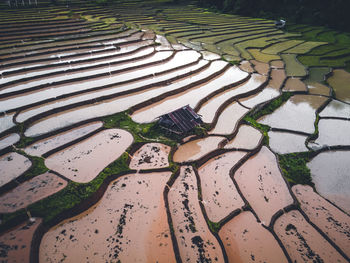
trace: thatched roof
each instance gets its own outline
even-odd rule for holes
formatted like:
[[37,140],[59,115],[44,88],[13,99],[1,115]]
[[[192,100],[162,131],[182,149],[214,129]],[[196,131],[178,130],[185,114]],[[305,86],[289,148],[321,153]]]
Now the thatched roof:
[[191,130],[195,127],[201,125],[203,122],[200,116],[188,105],[185,106],[180,108],[172,112],[163,115],[159,117],[159,122],[158,120],[159,125],[177,134],[184,134]]

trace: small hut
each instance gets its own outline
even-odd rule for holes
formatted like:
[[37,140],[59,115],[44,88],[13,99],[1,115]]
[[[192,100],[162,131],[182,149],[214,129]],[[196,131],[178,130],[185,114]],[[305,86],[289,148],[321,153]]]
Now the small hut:
[[158,124],[164,129],[173,133],[180,135],[184,135],[197,126],[199,126],[204,123],[203,122],[200,116],[188,105],[185,106],[180,108],[172,112],[163,115],[159,117],[158,118]]

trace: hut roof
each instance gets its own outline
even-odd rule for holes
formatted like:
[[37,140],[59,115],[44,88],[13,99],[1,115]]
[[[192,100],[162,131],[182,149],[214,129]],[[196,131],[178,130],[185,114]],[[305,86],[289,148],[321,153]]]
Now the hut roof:
[[182,134],[186,133],[195,127],[201,125],[203,122],[200,116],[188,105],[185,106],[180,108],[172,112],[163,115],[159,117],[159,121],[158,123],[163,127],[168,129],[173,132],[178,134]]

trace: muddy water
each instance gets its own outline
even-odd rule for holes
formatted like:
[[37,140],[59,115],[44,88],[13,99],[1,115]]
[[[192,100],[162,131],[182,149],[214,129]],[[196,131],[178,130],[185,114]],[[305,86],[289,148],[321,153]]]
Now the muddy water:
[[242,166],[237,171],[234,176],[239,186],[241,191],[264,225],[268,226],[270,223],[271,217],[279,210],[293,203],[293,200],[278,167],[276,158],[272,152],[265,146],[260,151],[260,152],[251,158]]
[[266,75],[268,74],[270,68],[268,63],[265,63],[254,60],[249,61],[252,63],[254,68],[259,74]]
[[237,209],[239,209],[245,205],[237,190],[230,176],[230,171],[234,165],[247,154],[243,152],[230,152],[211,159],[199,168],[198,172],[201,180],[201,191],[204,205],[209,219],[213,222],[218,222]]
[[209,67],[198,73],[169,85],[154,88],[150,90],[137,92],[132,95],[127,95],[114,99],[108,100],[88,106],[84,106],[71,110],[66,111],[59,114],[53,115],[36,123],[25,131],[26,136],[35,136],[49,132],[87,119],[109,115],[126,110],[135,105],[156,97],[169,91],[175,90],[182,87],[185,87],[195,81],[201,80],[216,73],[220,69],[214,61]]
[[235,262],[239,263],[250,262],[273,262],[277,263],[288,262],[281,248],[271,233],[257,222],[255,216],[250,212],[243,212],[232,219],[221,228],[219,232],[219,235],[224,244],[229,262]]
[[161,168],[169,166],[168,156],[172,147],[159,143],[147,143],[134,153],[131,159],[129,166],[132,169],[137,169],[135,170],[144,169],[148,169]]
[[[156,118],[175,109],[179,108],[188,104],[193,108],[197,105],[200,100],[219,89],[232,84],[246,77],[248,75],[235,67],[232,67],[227,70],[221,75],[203,85],[193,88],[179,94],[172,96],[168,97],[161,101],[153,104],[149,107],[140,110],[136,112],[132,115],[133,120],[141,123],[146,122],[152,122]],[[219,63],[224,64],[227,62],[217,61]]]
[[11,134],[6,136],[5,136],[1,138],[0,139],[0,150],[1,150],[5,148],[14,144],[20,140],[20,136],[18,134],[14,133]]
[[102,127],[103,123],[101,122],[93,122],[88,124],[87,124],[70,130],[50,137],[37,142],[31,145],[24,149],[25,152],[30,155],[39,156],[47,152],[63,145],[77,139],[82,137],[98,129],[98,128]]
[[329,146],[336,145],[350,145],[350,121],[331,119],[321,119],[318,124],[319,130],[319,135],[315,142],[316,144],[325,146],[325,145]]
[[208,51],[201,51],[201,53],[203,57],[203,59],[210,61],[221,59],[221,56],[215,53]]
[[31,167],[31,161],[27,158],[20,154],[13,152],[0,156],[0,187],[15,179],[21,175]]
[[280,94],[280,92],[274,89],[269,86],[267,86],[267,87],[257,94],[253,95],[243,99],[239,100],[241,104],[243,104],[245,107],[252,108],[258,105],[259,104],[269,101],[279,96]]
[[163,190],[171,175],[170,171],[160,173],[138,174],[127,175],[111,182],[100,202],[91,209],[52,228],[44,235],[40,247],[40,262],[58,262],[65,257],[65,262],[115,262],[119,261],[124,262],[176,262],[173,250],[163,197]]
[[291,130],[300,131],[308,133],[313,133],[314,131],[315,111],[328,99],[320,96],[302,95],[295,95],[289,99],[289,100],[276,110],[272,114],[264,116],[258,120],[261,123],[276,128],[288,129]]
[[5,115],[0,117],[0,133],[1,133],[15,126],[14,121],[13,123],[13,118],[14,114],[7,114]]
[[11,229],[0,236],[1,254],[0,258],[2,262],[30,262],[30,252],[32,239],[35,231],[40,224],[42,220],[39,218],[35,218],[35,222],[31,223],[28,221],[19,225],[15,228]]
[[[114,77],[97,79],[93,80],[88,83],[86,81],[73,85],[65,85],[52,89],[46,89],[28,96],[35,97],[35,94],[40,94],[41,99],[45,99],[75,92],[86,90],[86,87],[92,88],[101,85],[115,85],[107,89],[102,88],[97,91],[81,94],[64,99],[57,100],[52,102],[33,107],[23,111],[17,116],[16,120],[22,122],[27,119],[45,111],[79,102],[113,94],[130,90],[130,92],[134,89],[143,87],[147,85],[151,85],[158,82],[181,76],[195,70],[205,66],[207,62],[200,60],[198,64],[164,74],[147,78],[150,74],[159,73],[163,73],[168,70],[176,67],[185,66],[185,63],[190,63],[194,62],[199,58],[199,54],[197,52],[193,53],[188,51],[186,52],[180,52],[175,55],[173,59],[160,65],[149,67],[145,67],[141,69],[124,73]],[[133,79],[142,77],[146,78],[145,79],[134,82]],[[130,83],[118,84],[125,81],[130,81]],[[12,107],[17,107],[18,105],[12,103]],[[28,102],[33,103],[33,99]]]
[[241,62],[239,66],[239,68],[243,71],[250,73],[253,73],[254,71],[254,70],[250,62],[246,60],[245,60]]
[[292,92],[296,91],[307,92],[307,88],[306,86],[301,79],[297,78],[288,78],[282,90],[286,92]]
[[278,91],[279,91],[283,83],[286,78],[286,75],[284,69],[272,69],[271,72],[271,78],[269,82],[269,87]]
[[225,135],[232,134],[237,127],[239,120],[243,118],[245,114],[249,111],[248,109],[243,107],[237,103],[235,102],[234,102],[224,109],[224,110],[220,115],[214,129],[209,132],[211,134],[218,134]]
[[224,148],[226,149],[239,148],[245,149],[252,150],[258,146],[261,141],[263,137],[263,136],[260,131],[250,126],[246,125],[241,125],[239,128],[237,135],[227,144],[226,144]]
[[349,118],[350,120],[350,105],[336,100],[332,100],[320,113],[320,116],[323,117],[334,117]]
[[270,64],[272,68],[274,68],[283,69],[284,67],[284,62],[281,60],[274,60],[276,61],[271,61],[271,62]]
[[350,250],[350,217],[338,209],[316,193],[313,190],[310,186],[296,185],[291,188],[299,201],[302,209],[307,215],[311,221],[315,224],[336,244],[349,256]]
[[293,262],[346,262],[346,260],[323,238],[311,225],[307,223],[303,216],[298,211],[294,210],[279,217],[275,223],[274,228],[277,235],[281,240]]
[[168,195],[170,211],[175,233],[179,248],[181,258],[183,262],[224,262],[222,252],[218,242],[208,229],[207,224],[198,202],[198,190],[196,178],[192,166],[183,166],[181,168],[179,177],[177,178]]
[[57,192],[64,188],[67,184],[67,182],[61,178],[51,173],[46,173],[35,177],[21,184],[12,190],[0,196],[0,213],[11,213],[22,208],[24,208],[33,203]]
[[308,151],[308,150],[305,145],[305,143],[307,136],[296,134],[284,132],[269,131],[271,132],[268,132],[269,140],[269,145],[274,152],[281,154],[285,154],[295,152],[301,152]]
[[45,162],[47,167],[76,182],[85,183],[90,181],[96,177],[102,170],[112,162],[121,156],[126,149],[131,145],[133,138],[129,132],[119,129],[107,129],[93,136],[48,157]]
[[[85,69],[85,67],[78,66],[76,67],[82,69],[76,72],[71,72],[67,73],[63,71],[56,74],[52,76],[48,76],[40,78],[36,78],[29,83],[20,84],[20,83],[12,85],[7,89],[3,92],[1,91],[0,93],[5,93],[9,90],[10,91],[19,90],[27,88],[33,87],[47,83],[58,82],[67,79],[72,79],[76,78],[85,77],[89,75],[101,74],[102,73],[119,70],[130,67],[138,65],[143,64],[143,62],[151,62],[156,61],[159,56],[164,58],[171,54],[171,52],[164,52],[164,54],[155,55],[151,55],[154,51],[154,47],[148,47],[132,54],[127,57],[129,59],[135,59],[135,62],[126,62],[121,65],[120,64],[107,66],[103,65],[92,69]],[[138,61],[141,57],[150,55],[148,58]],[[114,61],[123,61],[123,59],[118,58]],[[31,75],[30,73],[26,74],[30,77]],[[90,63],[93,65],[95,63]],[[45,70],[42,71],[45,73]]]
[[330,88],[325,85],[318,83],[314,82],[307,85],[309,92],[309,94],[314,94],[319,95],[330,96]]
[[349,213],[350,213],[350,191],[349,193],[350,185],[349,174],[350,166],[349,162],[350,158],[350,151],[338,151],[334,152],[325,152],[318,155],[307,164],[311,171],[312,179],[319,194],[331,201]]
[[181,145],[176,151],[174,154],[173,158],[174,162],[180,162],[178,163],[197,160],[201,158],[207,154],[213,151],[219,147],[220,142],[221,142],[226,138],[222,137],[214,136],[210,136],[208,137],[194,140]]
[[[164,52],[157,52],[147,58],[143,59],[137,59],[131,62],[127,62],[113,66],[108,67],[108,66],[90,70],[83,70],[77,73],[65,74],[61,74],[60,76],[52,77],[45,77],[41,79],[37,80],[30,81],[30,83],[18,84],[14,85],[1,91],[0,90],[0,94],[6,94],[6,93],[20,90],[24,90],[30,88],[38,86],[38,85],[61,81],[68,79],[70,79],[82,77],[86,77],[87,75],[92,76],[96,74],[107,73],[113,71],[122,70],[126,70],[127,68],[139,66],[149,63],[153,63],[159,61],[169,58],[173,53],[170,51],[166,51]],[[144,55],[148,52],[149,54],[153,51],[150,49],[141,50],[142,54],[138,54],[139,56]]]
[[326,80],[333,89],[335,93],[335,97],[341,101],[350,102],[350,93],[349,89],[350,77],[350,73],[342,69],[335,69],[337,70],[333,70],[333,75],[329,78]]
[[202,116],[202,120],[207,123],[211,123],[213,120],[218,109],[224,102],[233,97],[246,92],[252,91],[260,87],[265,80],[266,82],[266,77],[261,75],[256,74],[252,74],[250,79],[246,82],[217,95],[210,99],[202,105],[198,112]]
[[158,51],[165,50],[173,50],[172,46],[168,41],[165,36],[157,35],[156,38],[155,42],[161,44],[161,45],[156,47],[157,52]]

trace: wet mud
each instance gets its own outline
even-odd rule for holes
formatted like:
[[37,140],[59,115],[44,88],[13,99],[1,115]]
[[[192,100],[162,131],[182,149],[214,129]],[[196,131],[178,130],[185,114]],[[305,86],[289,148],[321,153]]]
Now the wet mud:
[[17,178],[30,168],[32,164],[30,160],[24,156],[19,154],[15,152],[11,152],[0,157],[0,187],[3,186],[8,183]]
[[0,213],[11,213],[22,208],[24,208],[31,204],[35,202],[51,195],[61,190],[67,185],[67,181],[66,181],[54,174],[50,173],[46,173],[35,177],[21,184],[15,188],[4,194],[0,196]]
[[46,159],[45,163],[47,167],[59,173],[65,177],[76,182],[85,183],[90,181],[96,177],[104,168],[123,154],[126,149],[130,146],[133,141],[132,135],[128,131],[117,129],[108,129],[110,130],[105,130],[85,140],[52,155]]
[[269,225],[272,217],[277,211],[293,203],[293,200],[278,167],[276,158],[272,152],[264,145],[258,153],[247,161],[235,172],[234,177],[238,184],[242,193],[265,226]]
[[169,166],[168,156],[172,147],[159,143],[147,143],[138,150],[133,154],[129,166],[130,168],[138,170],[141,169],[148,169],[161,168]]
[[169,205],[172,220],[181,258],[183,262],[223,262],[224,260],[220,245],[216,239],[211,233],[208,228],[200,207],[198,201],[198,188],[195,174],[191,166],[181,166],[180,174],[171,188],[168,195]]
[[277,263],[288,262],[283,252],[278,243],[270,232],[259,224],[253,214],[247,211],[241,213],[225,224],[219,232],[219,235],[223,241],[229,262],[237,262],[241,263],[246,262],[273,262]]
[[170,172],[159,172],[161,173],[138,174],[126,175],[110,183],[102,199],[94,206],[87,211],[73,218],[67,220],[49,230],[44,236],[40,245],[40,262],[57,262],[64,259],[68,262],[98,262],[102,261],[113,262],[138,262],[142,261],[153,262],[176,262],[173,250],[163,197],[163,190],[171,174]]
[[274,228],[277,235],[281,240],[293,262],[346,262],[346,260],[314,229],[303,217],[298,211],[294,210],[280,216],[275,223]]
[[201,183],[201,190],[203,202],[205,208],[209,219],[214,222],[218,222],[237,209],[239,209],[244,206],[244,202],[238,192],[230,176],[230,170],[248,153],[240,152],[229,152],[211,159],[199,168],[198,171]]

